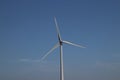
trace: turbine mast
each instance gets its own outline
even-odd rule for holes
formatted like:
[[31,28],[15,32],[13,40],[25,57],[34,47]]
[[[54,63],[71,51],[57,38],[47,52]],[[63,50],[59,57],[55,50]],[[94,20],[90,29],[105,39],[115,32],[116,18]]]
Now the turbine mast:
[[61,41],[60,48],[60,80],[64,80],[64,74],[63,61],[63,50],[62,46],[63,48],[62,43]]

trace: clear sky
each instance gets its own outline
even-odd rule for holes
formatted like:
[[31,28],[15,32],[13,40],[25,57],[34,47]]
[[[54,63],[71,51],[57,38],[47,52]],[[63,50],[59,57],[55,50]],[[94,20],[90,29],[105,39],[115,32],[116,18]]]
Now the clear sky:
[[57,49],[45,59],[44,64],[39,61],[43,55],[57,43],[57,37],[54,20],[53,16],[56,16],[60,29],[62,39],[66,40],[83,45],[88,47],[84,49],[72,46],[64,45],[64,64],[65,80],[120,80],[120,23],[120,0],[0,0],[0,80],[59,80],[59,49]]

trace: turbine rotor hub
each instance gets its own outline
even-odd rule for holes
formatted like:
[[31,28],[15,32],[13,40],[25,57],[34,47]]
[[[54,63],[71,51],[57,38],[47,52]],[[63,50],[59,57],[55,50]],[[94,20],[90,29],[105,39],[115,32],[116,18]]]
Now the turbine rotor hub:
[[64,43],[61,41],[59,41],[60,45],[62,45]]

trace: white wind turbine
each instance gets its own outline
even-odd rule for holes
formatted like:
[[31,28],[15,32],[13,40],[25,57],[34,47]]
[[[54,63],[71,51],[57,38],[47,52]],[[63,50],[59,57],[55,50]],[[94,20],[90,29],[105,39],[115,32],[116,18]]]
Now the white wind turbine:
[[55,45],[54,46],[51,50],[46,53],[41,59],[42,60],[43,60],[54,50],[59,47],[60,47],[60,80],[64,80],[64,75],[63,62],[63,52],[62,47],[63,43],[71,45],[82,48],[86,48],[85,47],[77,44],[72,43],[68,41],[62,40],[60,34],[60,33],[57,22],[55,16],[54,19],[57,31],[58,39],[58,43]]

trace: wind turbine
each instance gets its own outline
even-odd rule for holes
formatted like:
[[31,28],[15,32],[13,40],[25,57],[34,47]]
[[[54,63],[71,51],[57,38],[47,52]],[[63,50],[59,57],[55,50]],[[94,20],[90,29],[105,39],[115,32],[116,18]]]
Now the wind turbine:
[[54,44],[54,47],[44,55],[41,59],[42,60],[43,60],[54,50],[59,47],[60,49],[60,80],[64,80],[64,74],[63,61],[63,48],[62,50],[63,43],[71,45],[82,48],[86,48],[85,47],[77,44],[75,44],[71,42],[67,41],[61,39],[61,37],[59,29],[57,22],[56,17],[54,17],[55,25],[57,30],[58,42],[55,46]]

